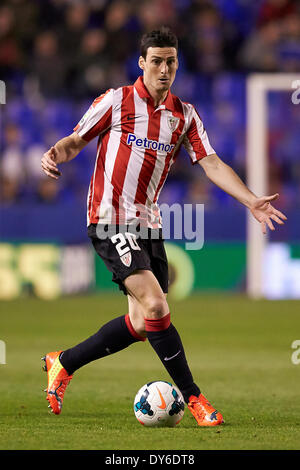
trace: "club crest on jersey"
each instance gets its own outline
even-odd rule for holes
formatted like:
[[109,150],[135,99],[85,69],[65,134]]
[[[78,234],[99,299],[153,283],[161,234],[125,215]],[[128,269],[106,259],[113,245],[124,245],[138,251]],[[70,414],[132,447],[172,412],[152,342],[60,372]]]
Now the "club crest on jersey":
[[123,264],[127,267],[129,267],[131,264],[132,260],[132,256],[130,251],[126,253],[120,257],[121,260]]
[[173,133],[176,130],[179,124],[180,120],[180,118],[172,116],[168,116],[167,118],[167,122],[170,129]]

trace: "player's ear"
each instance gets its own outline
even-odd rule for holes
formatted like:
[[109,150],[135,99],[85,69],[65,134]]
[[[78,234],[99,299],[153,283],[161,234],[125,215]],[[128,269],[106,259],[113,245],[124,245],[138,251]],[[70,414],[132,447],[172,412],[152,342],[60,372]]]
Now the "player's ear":
[[145,59],[141,56],[140,56],[138,61],[138,65],[140,69],[144,70]]

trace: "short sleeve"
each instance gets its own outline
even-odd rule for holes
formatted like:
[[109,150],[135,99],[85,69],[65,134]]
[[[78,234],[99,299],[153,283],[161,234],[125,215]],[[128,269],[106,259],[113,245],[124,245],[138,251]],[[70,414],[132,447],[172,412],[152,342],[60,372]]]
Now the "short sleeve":
[[215,150],[213,148],[210,144],[208,136],[201,119],[194,107],[190,104],[189,111],[189,125],[183,140],[183,144],[190,156],[191,160],[193,164],[205,157],[212,154],[215,154]]
[[112,120],[113,98],[113,89],[109,89],[103,94],[96,98],[87,111],[73,130],[81,137],[88,142],[97,136],[101,135],[104,132],[111,126]]

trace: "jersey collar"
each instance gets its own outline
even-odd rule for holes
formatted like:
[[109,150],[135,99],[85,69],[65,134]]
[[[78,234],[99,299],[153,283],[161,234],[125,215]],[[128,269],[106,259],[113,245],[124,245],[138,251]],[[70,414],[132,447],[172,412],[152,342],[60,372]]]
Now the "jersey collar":
[[[143,81],[143,77],[139,76],[134,85],[140,97],[140,98],[144,98],[149,99],[153,101],[153,99],[146,88]],[[169,90],[166,98],[162,104],[159,106],[165,106],[166,109],[173,111],[175,110],[172,93]]]

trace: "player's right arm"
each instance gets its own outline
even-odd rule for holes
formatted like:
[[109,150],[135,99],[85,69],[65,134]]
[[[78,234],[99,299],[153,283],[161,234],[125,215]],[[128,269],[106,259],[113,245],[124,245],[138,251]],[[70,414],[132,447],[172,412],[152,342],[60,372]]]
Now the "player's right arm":
[[74,132],[68,136],[63,138],[60,140],[44,154],[41,162],[43,171],[49,176],[57,180],[61,174],[57,166],[58,164],[67,162],[75,158],[82,149],[94,138],[102,135],[105,131],[109,129],[112,123],[112,112],[114,91],[113,89],[109,89],[95,100],[74,129]]
[[58,164],[67,162],[71,160],[76,157],[81,150],[89,143],[81,137],[75,131],[73,133],[65,137],[60,140],[45,153],[42,158],[41,163],[42,168],[45,174],[51,178],[58,179],[61,174],[57,166]]

